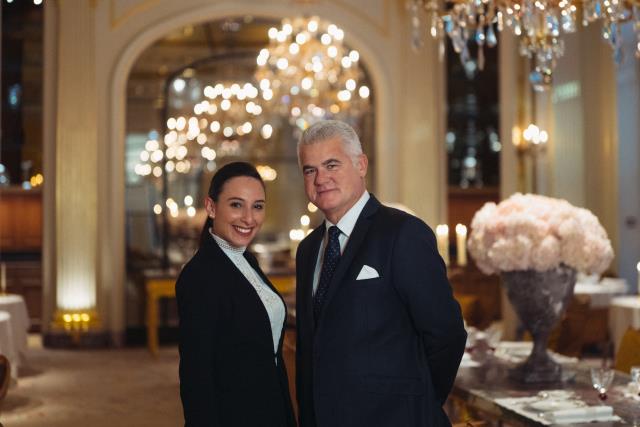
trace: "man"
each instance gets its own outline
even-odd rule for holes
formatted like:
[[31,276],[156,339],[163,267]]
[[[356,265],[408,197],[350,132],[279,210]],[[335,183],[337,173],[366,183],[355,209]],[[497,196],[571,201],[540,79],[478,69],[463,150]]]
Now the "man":
[[337,121],[324,121],[307,128],[297,145],[307,197],[325,214],[326,221],[301,242],[297,254],[297,390],[301,427],[373,427],[446,426],[450,424],[442,408],[453,383],[464,349],[466,336],[459,306],[453,297],[446,275],[446,268],[437,251],[433,232],[419,218],[382,205],[366,191],[365,180],[368,162],[355,131],[348,125]]

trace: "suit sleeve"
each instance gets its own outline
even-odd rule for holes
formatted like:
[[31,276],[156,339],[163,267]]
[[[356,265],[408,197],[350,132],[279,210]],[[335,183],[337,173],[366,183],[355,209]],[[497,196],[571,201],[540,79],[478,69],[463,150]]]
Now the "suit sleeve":
[[216,332],[218,315],[210,294],[207,295],[197,276],[187,267],[180,276],[176,285],[176,292],[179,315],[179,327],[180,341],[179,345],[180,361],[179,369],[180,383],[180,393],[184,411],[185,427],[198,427],[203,426],[212,427],[219,426],[217,400],[215,390],[214,365],[214,339]]
[[393,258],[393,283],[407,307],[415,327],[421,337],[436,396],[440,404],[444,404],[451,389],[465,348],[466,336],[460,308],[453,295],[446,273],[446,267],[438,252],[434,234],[428,226],[414,216],[401,225],[394,247]]

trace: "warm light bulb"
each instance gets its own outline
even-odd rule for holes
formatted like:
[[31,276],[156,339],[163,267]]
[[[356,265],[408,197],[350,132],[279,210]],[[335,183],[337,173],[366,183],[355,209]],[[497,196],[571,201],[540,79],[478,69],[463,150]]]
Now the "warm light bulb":
[[266,124],[262,127],[261,134],[264,139],[269,139],[272,135],[273,131],[273,127],[270,124]]
[[185,89],[186,85],[186,84],[185,80],[181,78],[178,78],[173,81],[173,88],[175,91],[176,92],[180,93]]
[[288,60],[285,58],[279,58],[276,63],[277,68],[281,70],[285,70],[288,66]]

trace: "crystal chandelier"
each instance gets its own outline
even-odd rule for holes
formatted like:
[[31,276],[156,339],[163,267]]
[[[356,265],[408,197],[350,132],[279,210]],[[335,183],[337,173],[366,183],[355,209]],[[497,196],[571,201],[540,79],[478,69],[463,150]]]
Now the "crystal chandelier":
[[584,26],[599,20],[603,22],[602,37],[613,47],[615,60],[619,63],[622,57],[621,25],[633,20],[638,40],[636,56],[640,57],[640,2],[636,0],[547,0],[453,0],[449,9],[443,14],[435,0],[409,0],[408,7],[411,15],[412,43],[416,49],[422,45],[426,26],[422,22],[429,22],[429,34],[440,41],[440,50],[443,54],[444,38],[445,33],[451,39],[453,47],[463,63],[471,60],[469,45],[476,44],[478,51],[478,67],[482,69],[484,61],[484,46],[493,47],[497,42],[494,26],[500,32],[507,26],[519,40],[519,53],[533,60],[533,69],[528,78],[536,90],[544,90],[550,86],[552,79],[552,73],[558,59],[564,54],[564,45],[561,35],[575,32],[580,22]]
[[194,162],[198,163],[203,159],[210,165],[209,169],[213,170],[215,166],[212,162],[218,157],[238,155],[271,138],[274,132],[274,126],[266,121],[262,105],[265,94],[250,82],[219,82],[214,86],[206,86],[203,91],[202,100],[196,103],[188,114],[169,118],[166,124],[168,132],[163,137],[164,146],[162,150],[159,141],[152,139],[148,140],[144,149],[140,154],[140,161],[134,169],[137,174],[143,176],[153,175],[159,178],[163,172],[161,161],[166,158],[164,165],[164,172],[189,173]]
[[333,118],[350,119],[361,115],[370,110],[370,91],[362,68],[358,51],[347,48],[343,43],[345,35],[343,30],[316,17],[306,18],[284,19],[280,28],[271,27],[268,33],[270,42],[267,48],[261,50],[256,60],[257,66],[255,76],[263,92],[263,97],[275,111],[289,117],[291,124],[303,129],[320,119]]

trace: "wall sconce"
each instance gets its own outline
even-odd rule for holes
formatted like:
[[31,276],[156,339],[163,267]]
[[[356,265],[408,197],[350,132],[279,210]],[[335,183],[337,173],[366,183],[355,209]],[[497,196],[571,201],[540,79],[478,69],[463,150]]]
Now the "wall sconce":
[[532,166],[532,192],[537,193],[537,172],[538,154],[545,150],[549,137],[548,133],[536,125],[532,123],[522,132],[519,127],[514,127],[512,134],[512,142],[516,150],[518,158],[518,183],[519,191],[523,193],[527,192],[526,171],[526,167],[525,160],[526,156],[531,156]]

